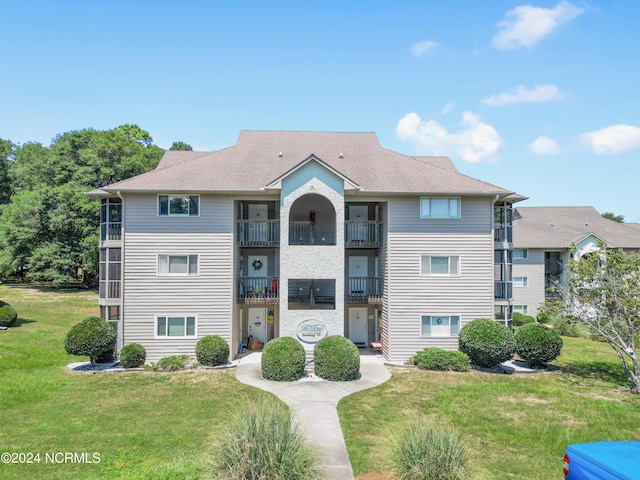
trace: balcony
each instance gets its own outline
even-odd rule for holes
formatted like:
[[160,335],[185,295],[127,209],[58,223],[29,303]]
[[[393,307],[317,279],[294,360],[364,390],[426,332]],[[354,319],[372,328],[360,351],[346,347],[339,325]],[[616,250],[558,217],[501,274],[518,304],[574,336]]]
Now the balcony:
[[496,281],[494,288],[494,299],[512,299],[512,289],[513,285],[511,281]]
[[121,280],[101,280],[99,283],[99,298],[104,299],[115,299],[120,298],[120,288]]
[[345,303],[350,304],[382,304],[383,284],[382,277],[346,277],[345,294]]
[[272,218],[267,220],[240,220],[237,222],[238,242],[240,247],[278,247],[280,243],[280,221]]
[[108,223],[102,223],[100,227],[101,227],[101,241],[112,240],[121,240],[122,226],[122,222],[110,222]]
[[512,242],[512,225],[495,225],[494,232],[494,241],[499,242]]
[[345,247],[351,248],[355,247],[368,248],[379,248],[382,242],[382,234],[383,230],[382,226],[382,222],[375,220],[366,221],[358,220],[347,220],[345,223]]
[[238,277],[236,286],[237,298],[237,303],[252,304],[272,304],[279,303],[279,277]]

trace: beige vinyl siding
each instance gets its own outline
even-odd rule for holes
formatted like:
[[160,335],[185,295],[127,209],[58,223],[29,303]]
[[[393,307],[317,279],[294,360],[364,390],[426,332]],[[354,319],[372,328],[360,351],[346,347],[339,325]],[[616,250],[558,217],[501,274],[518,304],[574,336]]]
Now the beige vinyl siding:
[[513,277],[528,277],[528,287],[513,287],[513,305],[528,305],[528,315],[535,316],[538,308],[545,301],[545,284],[544,271],[545,267],[544,250],[540,249],[528,249],[528,259],[513,259]]
[[[186,354],[194,357],[197,340],[207,335],[219,335],[232,344],[233,287],[232,276],[233,257],[232,202],[222,197],[210,196],[201,196],[201,217],[159,217],[155,215],[156,195],[134,195],[126,197],[124,251],[124,344],[141,343],[147,351],[147,361],[156,361],[165,356]],[[199,254],[199,276],[156,276],[157,254]],[[196,336],[192,338],[155,338],[155,315],[197,316]]]
[[[462,214],[460,219],[433,220],[419,218],[419,197],[389,200],[388,209],[389,229],[387,251],[387,274],[384,323],[387,337],[385,354],[390,361],[404,361],[423,348],[434,347],[458,349],[458,337],[421,337],[421,316],[426,315],[459,315],[461,327],[473,319],[482,317],[491,318],[493,314],[493,264],[492,199],[484,197],[462,197]],[[421,274],[421,255],[460,255],[460,276],[427,276]]]

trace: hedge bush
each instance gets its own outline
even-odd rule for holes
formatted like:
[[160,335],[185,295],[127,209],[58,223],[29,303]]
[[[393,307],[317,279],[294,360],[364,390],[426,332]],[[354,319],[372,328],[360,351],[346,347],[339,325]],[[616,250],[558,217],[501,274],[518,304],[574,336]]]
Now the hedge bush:
[[531,323],[535,323],[535,318],[531,316],[523,314],[519,312],[514,312],[512,316],[512,322],[513,326],[515,326],[519,327],[523,325]]
[[0,326],[9,327],[13,327],[17,320],[18,315],[15,309],[10,305],[4,301],[0,301]]
[[265,379],[277,381],[295,381],[305,376],[305,352],[304,348],[297,340],[292,337],[280,337],[267,342],[263,349],[261,358],[262,374]]
[[95,360],[96,363],[111,363],[115,362],[115,342],[114,342],[109,349],[108,349],[104,351],[99,354],[98,355]]
[[227,343],[221,336],[205,336],[197,342],[195,351],[198,362],[203,365],[208,366],[215,366],[225,364],[229,359],[229,355],[230,351]]
[[360,364],[360,355],[357,347],[352,341],[345,337],[337,335],[323,338],[314,346],[314,366],[315,374],[326,380],[335,381],[348,381],[355,380],[359,374]]
[[553,360],[559,356],[563,345],[562,339],[555,331],[545,326],[538,324],[527,324],[519,328],[515,333],[516,347],[516,353],[533,367],[543,366],[548,362]]
[[85,319],[73,326],[67,334],[64,343],[66,352],[73,355],[88,355],[93,365],[103,352],[113,349],[117,335],[116,331],[110,323],[98,317],[92,316]]
[[146,357],[146,352],[145,348],[141,345],[136,343],[132,343],[124,346],[120,352],[120,363],[122,367],[127,368],[135,368],[139,367],[145,363]]
[[516,349],[514,335],[508,328],[501,324],[490,319],[476,319],[466,325],[460,330],[459,337],[459,349],[468,355],[472,364],[487,368],[492,368],[512,358]]
[[466,371],[470,370],[470,363],[468,355],[462,352],[456,351],[447,351],[440,348],[427,348],[417,353],[412,357],[413,362],[418,368],[428,370],[441,370]]

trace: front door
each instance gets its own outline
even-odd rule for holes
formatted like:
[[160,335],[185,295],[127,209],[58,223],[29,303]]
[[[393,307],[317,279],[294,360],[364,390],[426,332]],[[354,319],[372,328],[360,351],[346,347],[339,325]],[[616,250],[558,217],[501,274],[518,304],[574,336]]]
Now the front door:
[[248,308],[248,335],[253,337],[266,344],[267,336],[266,334],[267,330],[267,312],[265,308]]
[[249,242],[263,242],[268,241],[269,226],[267,221],[268,219],[268,204],[264,204],[248,204],[248,219],[254,222],[249,222]]
[[365,347],[367,343],[367,307],[353,307],[349,309],[349,338],[356,346]]
[[368,273],[368,256],[349,256],[348,265],[348,290],[347,294],[353,296],[365,296],[367,293],[366,285]]
[[264,255],[247,255],[248,275],[248,287],[252,295],[256,297],[262,297],[267,293],[266,291],[271,285],[267,277],[268,275],[268,256]]
[[366,222],[368,219],[368,205],[349,205],[348,209],[349,223],[348,232],[347,230],[348,236],[347,241],[351,242],[356,241],[362,242],[367,241],[367,226]]

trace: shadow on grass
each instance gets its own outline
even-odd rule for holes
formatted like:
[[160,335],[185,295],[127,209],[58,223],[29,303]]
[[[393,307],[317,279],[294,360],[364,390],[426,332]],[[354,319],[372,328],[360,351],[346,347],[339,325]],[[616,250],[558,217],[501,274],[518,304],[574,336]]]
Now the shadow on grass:
[[10,283],[4,282],[2,285],[10,289],[31,289],[42,293],[61,292],[70,293],[97,290],[96,288],[83,284],[76,284],[50,285],[24,283]]
[[19,318],[15,321],[17,322],[10,328],[18,328],[22,326],[23,324],[36,323],[36,320],[24,318]]
[[626,385],[628,381],[622,369],[621,365],[617,365],[607,362],[581,362],[566,365],[561,367],[561,371],[566,374],[576,376],[584,379],[595,380],[599,380],[618,385]]

